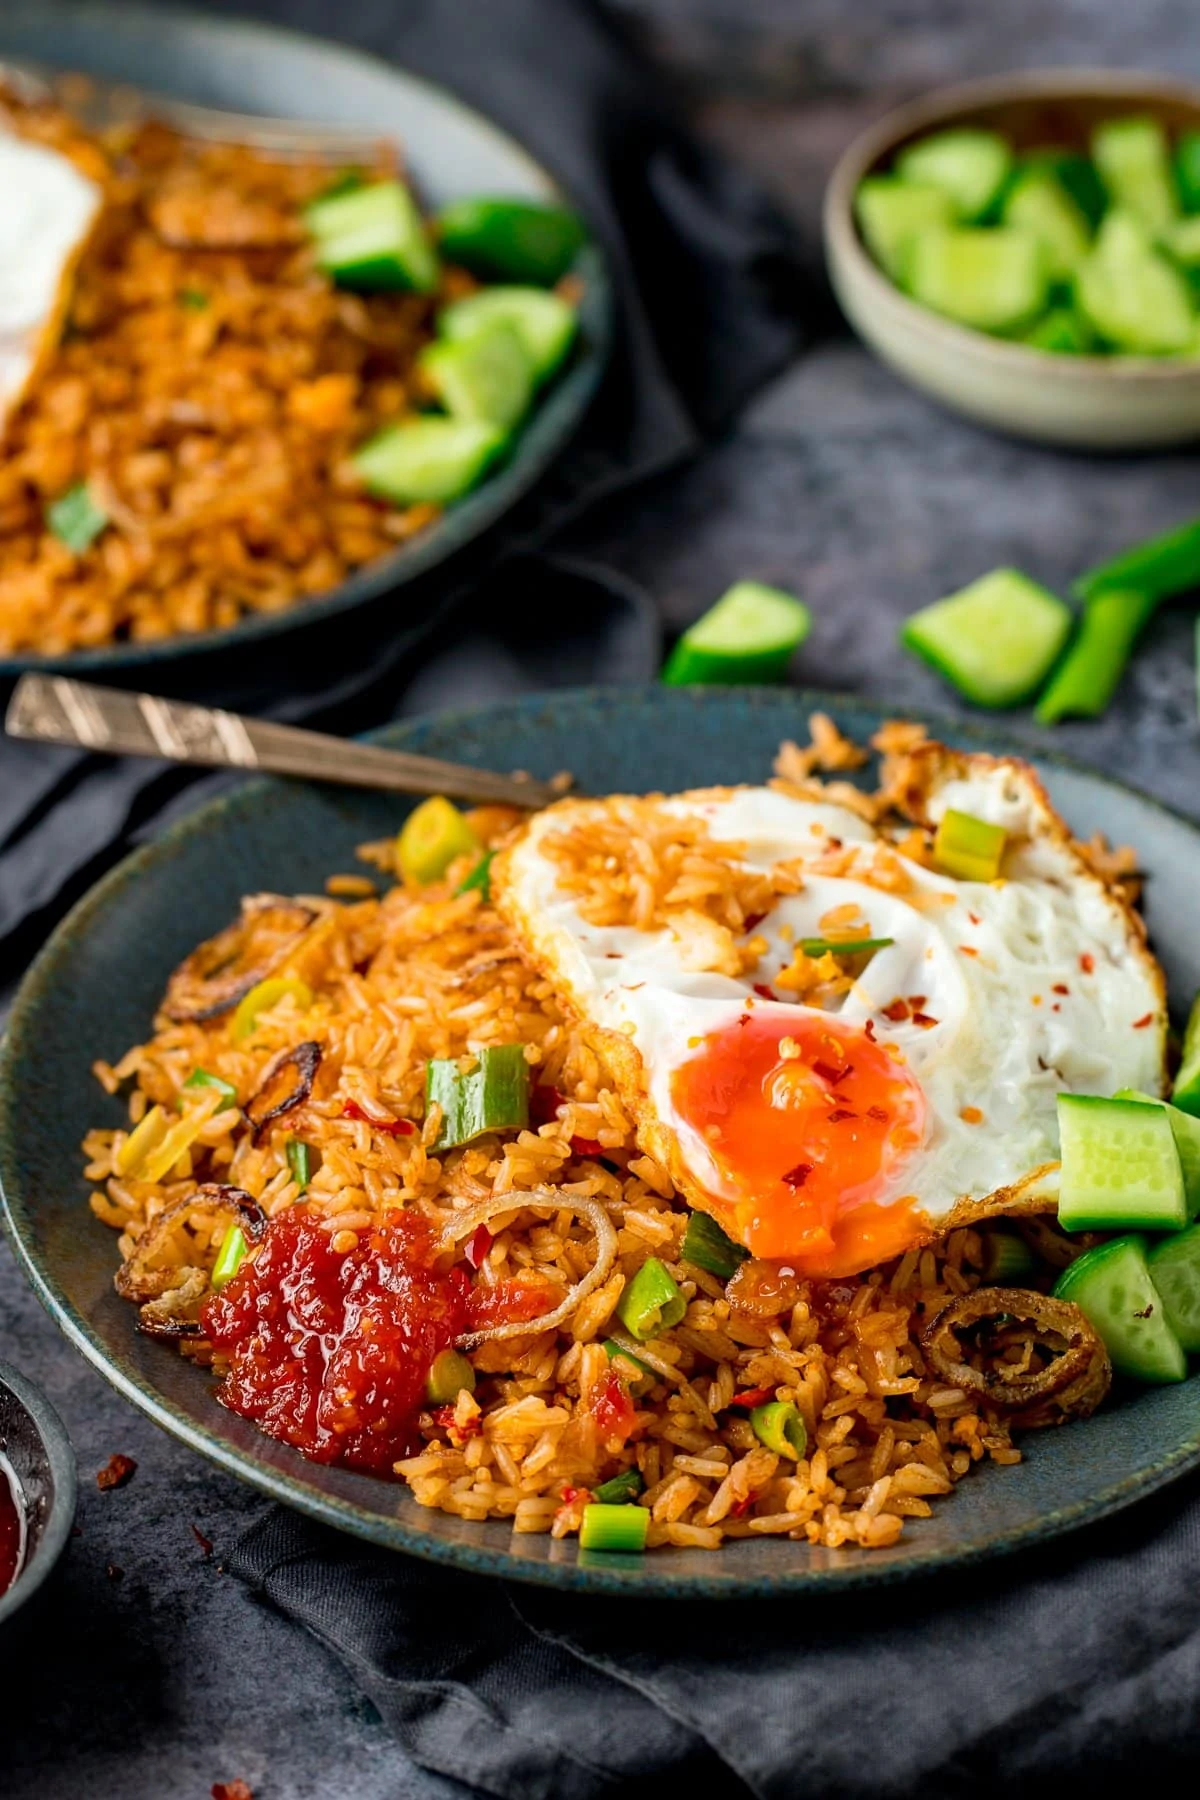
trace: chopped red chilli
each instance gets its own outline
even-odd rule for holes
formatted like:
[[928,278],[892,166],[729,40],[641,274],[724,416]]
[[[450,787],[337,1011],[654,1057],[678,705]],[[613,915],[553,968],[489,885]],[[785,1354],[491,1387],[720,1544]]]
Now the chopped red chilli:
[[348,1100],[344,1103],[341,1116],[359,1122],[364,1122],[383,1135],[390,1136],[407,1136],[416,1134],[416,1125],[408,1119],[379,1116],[369,1113],[354,1100]]
[[1095,966],[1095,958],[1091,953],[1085,952],[1080,955],[1080,966],[1084,973],[1093,973]]
[[553,1086],[546,1084],[540,1084],[533,1087],[529,1099],[529,1113],[530,1123],[535,1127],[556,1122],[559,1108],[566,1104],[565,1097]]
[[912,1023],[923,1029],[929,1029],[939,1024],[936,1018],[921,1011],[914,1011],[912,1015]]
[[1062,995],[1068,995],[1070,991],[1068,985],[1064,983],[1055,983],[1052,988],[1052,992]]
[[904,999],[898,997],[881,1010],[883,1016],[893,1023],[899,1023],[908,1019],[910,1010],[908,1004]]
[[1152,1023],[1153,1017],[1153,1013],[1148,1013],[1133,1023],[1133,1029],[1142,1029],[1147,1027]]
[[877,1122],[888,1123],[889,1115],[885,1108],[878,1104],[872,1104],[866,1108],[866,1115]]
[[577,1156],[599,1157],[603,1156],[605,1147],[597,1140],[576,1136],[571,1138],[570,1145],[573,1154]]
[[774,1002],[776,998],[775,993],[769,985],[761,983],[752,984],[754,993],[763,999]]
[[97,1488],[103,1491],[109,1491],[126,1485],[132,1478],[138,1466],[135,1459],[119,1452],[111,1455],[104,1467],[97,1472],[96,1479]]
[[832,1065],[822,1060],[815,1060],[812,1066],[814,1073],[831,1085],[835,1085],[848,1077],[853,1071],[853,1064],[847,1063],[840,1068],[836,1068]]
[[493,1241],[493,1236],[486,1224],[480,1224],[469,1240],[465,1249],[465,1259],[473,1269],[477,1270],[486,1259]]
[[757,1388],[744,1390],[735,1394],[728,1403],[728,1407],[732,1407],[752,1409],[774,1398],[775,1388],[767,1386]]
[[859,1115],[852,1110],[842,1107],[834,1107],[827,1116],[829,1123],[834,1124],[848,1120],[856,1119]]
[[812,1172],[813,1165],[805,1163],[798,1163],[781,1177],[784,1184],[794,1189],[802,1187],[804,1183]]

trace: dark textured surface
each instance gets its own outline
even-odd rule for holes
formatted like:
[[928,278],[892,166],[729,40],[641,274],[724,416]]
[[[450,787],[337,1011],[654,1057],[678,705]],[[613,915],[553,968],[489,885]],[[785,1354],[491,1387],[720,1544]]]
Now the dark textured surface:
[[[302,1633],[260,1610],[218,1567],[221,1554],[264,1503],[231,1479],[217,1475],[134,1412],[61,1339],[0,1247],[4,1354],[39,1378],[63,1413],[81,1456],[81,1531],[63,1576],[65,1633],[30,1679],[0,1698],[0,1786],[7,1799],[204,1800],[214,1779],[246,1778],[260,1800],[429,1800],[463,1791],[410,1768],[336,1663]],[[1200,464],[1194,456],[1101,463],[1021,449],[949,421],[855,349],[838,343],[815,354],[761,409],[747,448],[729,447],[672,495],[661,491],[596,533],[614,560],[658,587],[677,622],[701,610],[729,573],[761,572],[798,581],[819,614],[802,666],[806,680],[885,694],[899,707],[949,703],[935,679],[894,652],[894,622],[906,609],[1007,556],[1051,580],[1140,533],[1195,511]],[[653,43],[693,92],[703,123],[761,170],[802,216],[813,219],[821,180],[847,138],[899,95],[957,75],[1041,62],[1094,61],[1200,72],[1200,40],[1188,0],[1115,7],[1110,0],[1026,0],[998,11],[967,0],[914,0],[856,8],[825,0],[623,0],[622,12],[654,21]],[[1189,617],[1173,613],[1161,619],[1108,721],[1062,729],[1054,740],[1200,815]],[[134,1454],[141,1466],[129,1487],[100,1495],[92,1477],[114,1449]],[[1084,1705],[1062,1723],[1064,1756],[1106,1725]],[[1154,1669],[1117,1696],[1118,1714],[1132,1716],[1152,1696]],[[218,1546],[206,1560],[189,1529],[192,1521]],[[121,1581],[106,1579],[106,1563],[125,1569]]]

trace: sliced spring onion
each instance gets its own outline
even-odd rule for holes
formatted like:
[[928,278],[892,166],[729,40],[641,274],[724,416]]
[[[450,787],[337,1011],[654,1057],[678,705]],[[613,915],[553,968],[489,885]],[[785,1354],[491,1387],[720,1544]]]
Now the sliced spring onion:
[[1023,1238],[1014,1232],[1002,1229],[992,1229],[982,1232],[982,1278],[987,1284],[1019,1286],[1037,1269],[1037,1260]]
[[181,305],[190,310],[204,310],[209,304],[209,297],[203,290],[190,287],[185,287],[179,291],[178,298]]
[[314,997],[309,985],[296,976],[270,977],[252,987],[239,1003],[233,1016],[232,1035],[235,1041],[240,1041],[251,1035],[255,1029],[260,1015],[274,1008],[287,997],[291,997],[300,1011],[305,1011],[312,1006]]
[[765,1447],[779,1455],[795,1460],[803,1456],[807,1445],[806,1427],[798,1410],[791,1402],[772,1401],[752,1409],[749,1418],[753,1431]]
[[1085,606],[1075,638],[1036,705],[1035,715],[1039,722],[1049,725],[1068,715],[1094,717],[1105,711],[1125,669],[1139,633],[1158,603],[1140,592],[1115,590],[1101,592]]
[[998,133],[972,128],[946,130],[928,135],[905,147],[895,158],[895,171],[903,180],[936,185],[952,197],[958,217],[972,221],[984,214],[1001,193],[1012,164],[1012,151],[1006,139]]
[[728,1280],[750,1253],[741,1245],[730,1238],[711,1215],[701,1210],[695,1210],[690,1213],[681,1251],[682,1258],[723,1280]]
[[227,1230],[210,1278],[212,1288],[217,1291],[228,1284],[238,1272],[248,1252],[247,1240],[241,1227],[236,1225]]
[[481,422],[509,431],[518,426],[534,401],[535,375],[532,361],[518,332],[505,320],[498,320],[471,337],[458,341],[437,340],[423,351],[418,360],[421,375],[447,412],[456,418]]
[[910,616],[901,630],[901,643],[931,665],[967,699],[988,708],[1017,705],[1037,690],[1063,648],[1072,625],[1072,611],[1063,601],[1013,568],[1000,568]]
[[1195,1219],[1200,1212],[1200,1120],[1180,1108],[1161,1099],[1135,1090],[1119,1090],[1113,1098],[1162,1107],[1166,1112],[1180,1159],[1189,1219]]
[[938,825],[934,842],[934,858],[942,869],[959,879],[986,882],[995,880],[999,875],[1007,834],[1003,828],[954,809],[947,809]]
[[109,516],[93,498],[86,484],[79,483],[66,491],[46,508],[46,522],[51,533],[76,554],[84,553],[110,523]]
[[291,1137],[287,1142],[285,1153],[289,1170],[297,1186],[299,1194],[303,1195],[307,1189],[310,1179],[310,1157],[309,1146],[301,1140]]
[[1166,1319],[1185,1352],[1192,1354],[1200,1352],[1200,1224],[1164,1239],[1149,1252],[1147,1261],[1151,1279],[1161,1298]]
[[894,175],[869,175],[861,181],[855,195],[854,205],[857,222],[865,243],[878,263],[893,279],[897,279],[906,243],[915,232],[926,227],[953,224],[956,214],[953,200],[942,187],[906,180]]
[[227,1106],[236,1106],[238,1101],[237,1089],[230,1083],[202,1068],[196,1067],[184,1083],[177,1104],[183,1104],[187,1090],[206,1089],[213,1089],[219,1092]]
[[495,853],[491,851],[486,851],[470,872],[459,884],[455,891],[456,897],[471,891],[479,891],[486,903],[490,898],[490,872]]
[[1185,1030],[1180,1065],[1174,1081],[1171,1099],[1176,1107],[1195,1116],[1200,1116],[1200,993],[1193,1002]]
[[487,1047],[477,1053],[474,1067],[462,1074],[457,1059],[433,1059],[428,1063],[426,1089],[427,1109],[437,1103],[443,1115],[433,1150],[437,1153],[463,1145],[488,1132],[525,1129],[529,1119],[530,1072],[522,1044]]
[[1142,1240],[1136,1236],[1123,1236],[1085,1253],[1066,1269],[1053,1290],[1055,1297],[1078,1305],[1103,1340],[1115,1370],[1145,1383],[1164,1383],[1185,1379],[1187,1367],[1183,1350],[1170,1325],[1148,1266]]
[[420,804],[407,818],[396,842],[396,858],[399,871],[405,879],[423,887],[437,881],[457,857],[480,849],[479,841],[462,813],[444,796],[433,796]]
[[806,957],[818,958],[826,954],[842,955],[870,953],[892,946],[896,940],[890,937],[854,939],[813,937],[799,939],[799,947]]
[[476,1383],[475,1371],[468,1358],[452,1347],[439,1352],[434,1358],[426,1380],[426,1398],[432,1406],[452,1403],[463,1389],[473,1393]]
[[650,1519],[649,1510],[636,1505],[591,1503],[584,1507],[579,1537],[580,1549],[587,1550],[629,1552],[642,1552],[645,1548]]
[[528,286],[497,286],[466,297],[439,311],[436,322],[439,336],[450,341],[467,340],[500,321],[510,325],[522,339],[539,384],[546,381],[564,361],[577,335],[578,319],[575,309],[559,295]]
[[782,681],[792,653],[806,639],[811,623],[808,608],[792,595],[753,580],[736,582],[713,607],[684,633],[668,658],[661,677],[667,685],[715,684],[730,685]]
[[476,486],[508,445],[507,434],[492,424],[461,418],[428,417],[405,421],[386,427],[358,448],[351,459],[368,492],[402,507],[423,503],[449,506]]
[[635,1340],[642,1342],[679,1323],[686,1312],[686,1299],[666,1267],[658,1258],[648,1257],[623,1292],[617,1306],[617,1315]]
[[569,270],[587,237],[580,217],[565,208],[509,199],[478,197],[454,201],[437,216],[435,224],[443,255],[480,275],[504,281],[527,282],[550,286]]
[[601,1484],[593,1490],[594,1502],[601,1505],[628,1505],[642,1492],[645,1484],[640,1471],[635,1467],[631,1467],[619,1475]]
[[1148,540],[1085,572],[1073,585],[1073,591],[1082,600],[1090,603],[1102,592],[1113,590],[1131,590],[1153,599],[1171,598],[1200,586],[1200,519],[1193,520]]
[[653,1369],[623,1345],[612,1338],[604,1340],[603,1347],[609,1359],[616,1364],[627,1365],[617,1370],[627,1379],[631,1394],[638,1398],[643,1397],[656,1383],[659,1378]]
[[1158,1229],[1177,1230],[1187,1224],[1187,1206],[1180,1159],[1166,1110],[1132,1101],[1063,1094],[1057,1099],[1061,1157],[1059,1223],[1066,1230]]
[[305,222],[315,241],[317,261],[339,285],[366,290],[413,289],[427,294],[437,287],[440,267],[415,199],[404,183],[393,179],[354,187],[313,201],[304,211]]

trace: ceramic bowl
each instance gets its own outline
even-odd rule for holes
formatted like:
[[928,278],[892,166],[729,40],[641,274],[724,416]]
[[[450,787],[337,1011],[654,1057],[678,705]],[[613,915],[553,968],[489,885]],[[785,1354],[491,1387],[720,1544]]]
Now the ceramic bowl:
[[874,262],[858,234],[852,205],[861,178],[888,165],[901,146],[934,130],[967,124],[1000,130],[1021,150],[1052,144],[1084,149],[1094,125],[1116,116],[1151,113],[1172,130],[1200,127],[1200,86],[1137,72],[1063,69],[999,76],[941,89],[895,110],[852,142],[835,167],[825,197],[824,231],[829,270],[838,299],[850,323],[886,363],[940,402],[978,422],[1036,441],[1092,450],[1127,450],[1175,445],[1200,437],[1200,361],[1131,356],[1074,356],[1010,343],[940,317],[903,294]]
[[0,1655],[9,1652],[15,1632],[15,1616],[21,1612],[23,1625],[29,1617],[25,1610],[43,1588],[67,1544],[76,1509],[77,1485],[74,1456],[63,1424],[48,1400],[28,1379],[0,1361],[0,1448],[16,1475],[25,1514],[26,1540],[22,1565],[12,1586],[0,1596]]

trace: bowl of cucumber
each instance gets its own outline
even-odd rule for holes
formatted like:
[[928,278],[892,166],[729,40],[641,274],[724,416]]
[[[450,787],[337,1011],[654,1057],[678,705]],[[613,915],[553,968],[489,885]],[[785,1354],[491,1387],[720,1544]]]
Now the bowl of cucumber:
[[1200,438],[1200,87],[1143,72],[1050,70],[988,78],[940,90],[897,109],[857,138],[841,156],[826,190],[824,232],[831,278],[844,313],[865,341],[899,373],[950,408],[1000,430],[1047,443],[1098,451],[1162,447]]

